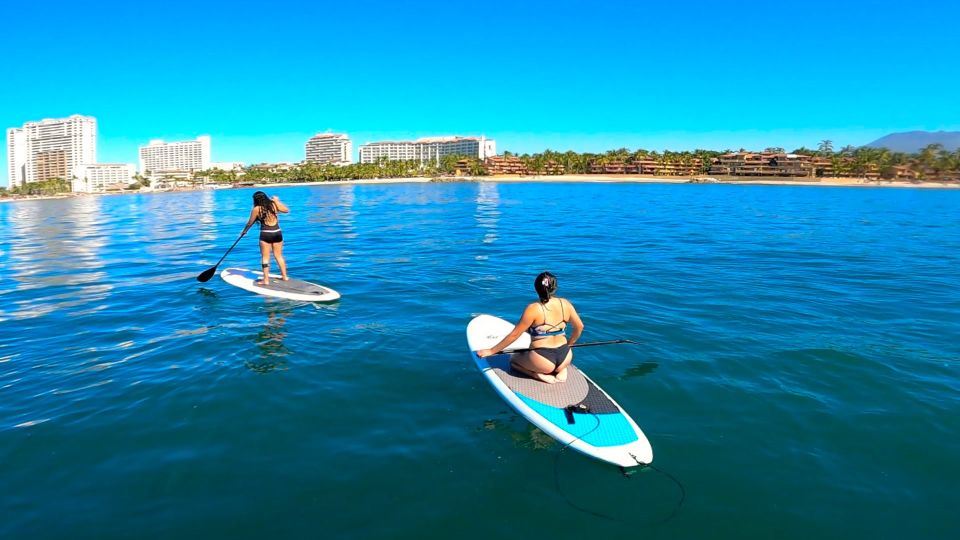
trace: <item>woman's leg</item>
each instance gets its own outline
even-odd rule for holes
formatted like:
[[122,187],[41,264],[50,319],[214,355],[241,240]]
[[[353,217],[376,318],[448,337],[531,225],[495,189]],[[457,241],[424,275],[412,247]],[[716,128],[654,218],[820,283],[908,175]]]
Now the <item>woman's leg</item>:
[[552,374],[555,368],[552,362],[533,351],[523,354],[515,354],[511,361],[511,366],[520,371],[529,375],[534,378],[543,382],[551,384],[557,382],[556,377]]
[[269,285],[270,251],[270,244],[261,240],[259,244],[261,256],[261,265],[263,273],[263,278],[255,283],[259,285]]
[[288,280],[288,278],[285,260],[282,254],[283,246],[283,241],[281,241],[276,243],[272,244],[273,255],[277,262],[280,270],[282,279],[284,280]]

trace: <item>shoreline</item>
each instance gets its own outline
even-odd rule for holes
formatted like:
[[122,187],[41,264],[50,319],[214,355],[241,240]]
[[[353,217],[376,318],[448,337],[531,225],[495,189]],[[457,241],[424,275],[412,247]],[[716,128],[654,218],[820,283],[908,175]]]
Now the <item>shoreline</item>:
[[202,187],[156,191],[146,190],[105,193],[76,193],[45,196],[0,197],[0,203],[28,201],[66,199],[75,197],[190,192],[225,189],[268,188],[327,185],[427,183],[482,182],[501,183],[525,183],[548,182],[581,183],[636,183],[659,184],[717,184],[740,185],[777,185],[823,187],[900,188],[939,189],[960,189],[960,183],[930,182],[913,182],[898,180],[872,180],[861,178],[834,178],[794,179],[775,177],[710,177],[706,176],[666,177],[655,177],[638,175],[566,174],[562,175],[533,175],[527,176],[509,175],[444,177],[413,177],[297,182],[256,183],[249,186],[234,187],[230,186],[213,188],[208,185]]
[[542,181],[597,183],[640,183],[663,184],[722,184],[745,185],[786,185],[828,187],[875,187],[920,188],[925,189],[932,188],[955,189],[960,188],[960,183],[928,182],[913,182],[898,180],[870,180],[862,178],[851,178],[829,177],[806,179],[796,179],[777,177],[716,177],[704,176],[658,177],[638,175],[572,174],[565,175],[518,176],[514,175],[473,177],[479,181],[524,182]]

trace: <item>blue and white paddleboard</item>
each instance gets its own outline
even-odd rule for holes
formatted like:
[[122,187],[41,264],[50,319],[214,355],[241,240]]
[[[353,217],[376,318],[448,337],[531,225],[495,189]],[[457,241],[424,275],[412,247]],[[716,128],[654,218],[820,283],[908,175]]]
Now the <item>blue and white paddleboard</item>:
[[271,278],[269,285],[259,285],[255,282],[263,278],[262,272],[255,271],[238,268],[226,268],[220,274],[221,278],[226,282],[242,289],[262,295],[301,301],[316,302],[331,302],[340,299],[340,294],[335,290],[302,280],[291,279],[284,281],[276,277]]
[[[485,358],[478,357],[474,351],[492,347],[512,331],[514,324],[492,315],[478,315],[467,326],[467,339],[472,358],[493,388],[511,407],[541,430],[560,442],[584,454],[615,465],[628,467],[652,463],[653,453],[649,441],[634,421],[615,401],[574,365],[569,366],[567,379],[564,383],[546,384],[510,369],[510,354],[503,353]],[[530,346],[530,336],[524,333],[507,349],[522,349]]]

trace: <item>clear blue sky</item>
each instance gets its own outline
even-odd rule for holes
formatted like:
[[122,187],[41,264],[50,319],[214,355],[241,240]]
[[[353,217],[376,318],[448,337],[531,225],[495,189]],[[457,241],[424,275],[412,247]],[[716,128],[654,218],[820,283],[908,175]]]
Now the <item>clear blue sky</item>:
[[[870,2],[467,2],[209,2],[176,0],[153,4],[138,2],[9,2],[2,7],[3,80],[0,90],[0,126],[5,128],[44,118],[83,114],[98,118],[98,160],[136,163],[137,147],[154,138],[173,140],[212,135],[214,161],[297,161],[303,159],[303,144],[310,135],[329,130],[348,133],[356,146],[371,140],[453,134],[486,135],[497,140],[498,151],[536,152],[544,149],[598,151],[619,147],[655,149],[813,147],[824,138],[838,146],[864,144],[894,130],[960,130],[960,40],[957,36],[960,2]],[[5,145],[0,175],[6,183]]]

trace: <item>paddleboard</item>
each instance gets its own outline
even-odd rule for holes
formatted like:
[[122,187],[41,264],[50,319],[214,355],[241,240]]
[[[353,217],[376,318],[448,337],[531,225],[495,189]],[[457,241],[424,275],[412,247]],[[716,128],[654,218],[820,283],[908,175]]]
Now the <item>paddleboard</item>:
[[269,285],[257,285],[256,281],[263,278],[262,272],[238,268],[226,268],[219,274],[225,282],[248,291],[263,295],[293,300],[315,302],[331,302],[340,299],[340,294],[332,289],[302,280],[292,279],[285,281],[275,277],[271,278]]
[[[544,383],[510,368],[510,354],[503,353],[480,359],[474,351],[492,347],[512,331],[514,324],[495,316],[483,314],[471,320],[466,330],[469,349],[477,366],[496,392],[517,412],[541,430],[563,444],[588,456],[619,466],[628,467],[651,463],[653,458],[652,448],[645,435],[631,417],[606,393],[573,364],[568,369],[568,376],[565,382],[552,384]],[[530,336],[524,333],[507,349],[521,349],[530,347]]]

